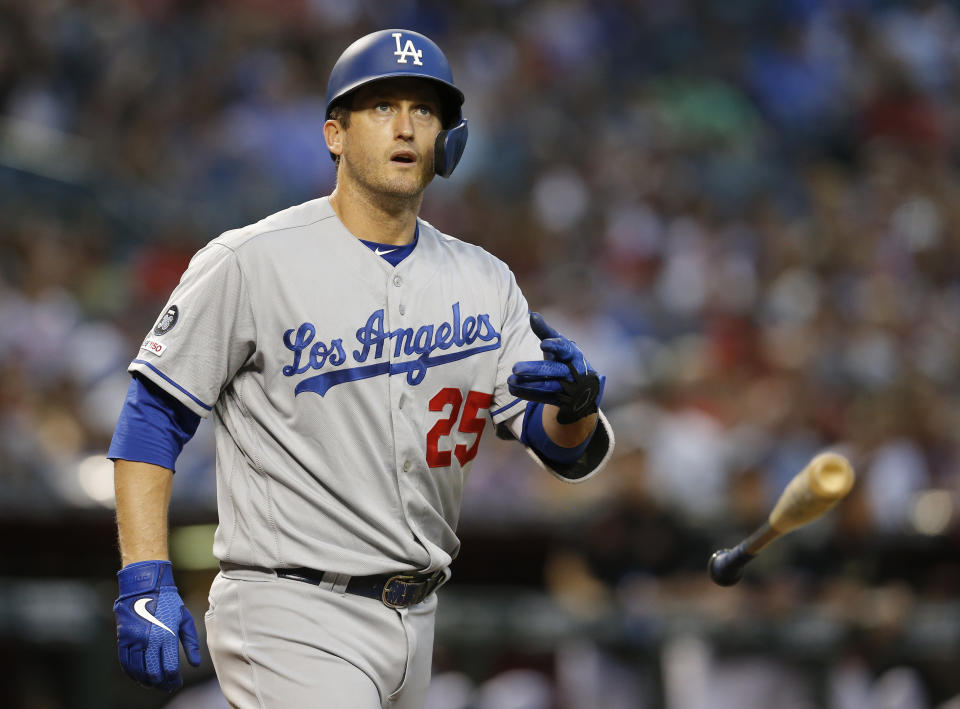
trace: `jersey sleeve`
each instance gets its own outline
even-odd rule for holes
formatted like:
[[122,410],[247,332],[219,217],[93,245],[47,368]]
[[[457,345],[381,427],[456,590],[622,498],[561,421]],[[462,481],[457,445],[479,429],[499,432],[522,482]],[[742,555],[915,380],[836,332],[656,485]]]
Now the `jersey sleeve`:
[[151,381],[202,418],[208,416],[224,386],[255,350],[255,324],[243,275],[234,250],[217,242],[211,242],[194,256],[152,330],[147,335],[129,369]]

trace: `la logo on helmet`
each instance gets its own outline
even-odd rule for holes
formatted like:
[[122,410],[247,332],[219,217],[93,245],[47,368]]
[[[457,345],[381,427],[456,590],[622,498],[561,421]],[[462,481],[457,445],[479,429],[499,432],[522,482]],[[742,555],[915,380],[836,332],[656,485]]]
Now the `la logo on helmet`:
[[396,49],[394,55],[399,57],[396,62],[406,64],[408,56],[412,58],[414,65],[419,66],[423,65],[420,60],[422,57],[422,51],[416,49],[411,39],[407,39],[405,43],[401,49],[401,41],[402,33],[398,32],[390,34],[395,38],[396,44]]

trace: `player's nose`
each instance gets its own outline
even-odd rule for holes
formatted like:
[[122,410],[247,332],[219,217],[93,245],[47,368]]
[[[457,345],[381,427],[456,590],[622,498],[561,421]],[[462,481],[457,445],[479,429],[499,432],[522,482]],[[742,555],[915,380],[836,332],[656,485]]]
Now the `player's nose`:
[[396,137],[407,139],[412,138],[414,134],[414,123],[410,111],[402,110],[395,113],[394,120],[394,128]]

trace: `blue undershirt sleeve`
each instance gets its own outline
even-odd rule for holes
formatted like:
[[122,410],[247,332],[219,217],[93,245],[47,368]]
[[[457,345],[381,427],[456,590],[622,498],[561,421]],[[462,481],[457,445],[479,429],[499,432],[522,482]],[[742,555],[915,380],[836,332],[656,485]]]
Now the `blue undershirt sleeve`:
[[573,448],[566,448],[558,445],[551,440],[543,427],[542,419],[543,403],[529,402],[525,411],[521,441],[535,450],[543,457],[550,461],[562,464],[572,463],[578,460],[588,448],[592,435],[587,437],[581,444]]
[[134,374],[107,454],[110,460],[120,459],[154,464],[173,470],[176,460],[186,443],[195,433],[200,421],[199,416],[144,377]]

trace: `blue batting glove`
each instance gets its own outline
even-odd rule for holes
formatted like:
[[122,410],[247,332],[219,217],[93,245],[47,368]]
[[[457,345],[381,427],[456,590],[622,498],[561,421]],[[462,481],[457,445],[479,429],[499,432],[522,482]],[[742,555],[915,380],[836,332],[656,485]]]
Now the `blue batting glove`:
[[183,603],[173,579],[172,568],[170,561],[142,561],[129,564],[118,571],[119,596],[114,605],[117,622],[118,652],[120,663],[127,674],[143,685],[171,692],[183,686],[180,672],[179,647],[181,641],[190,665],[197,666],[201,663],[198,636],[193,618]]
[[513,373],[508,379],[508,387],[512,394],[525,400],[554,405],[560,409],[557,419],[560,423],[570,423],[597,412],[602,397],[605,379],[592,368],[575,342],[565,337],[548,325],[540,313],[530,313],[530,326],[541,341],[541,349],[545,355],[543,360],[517,362],[513,368]]

